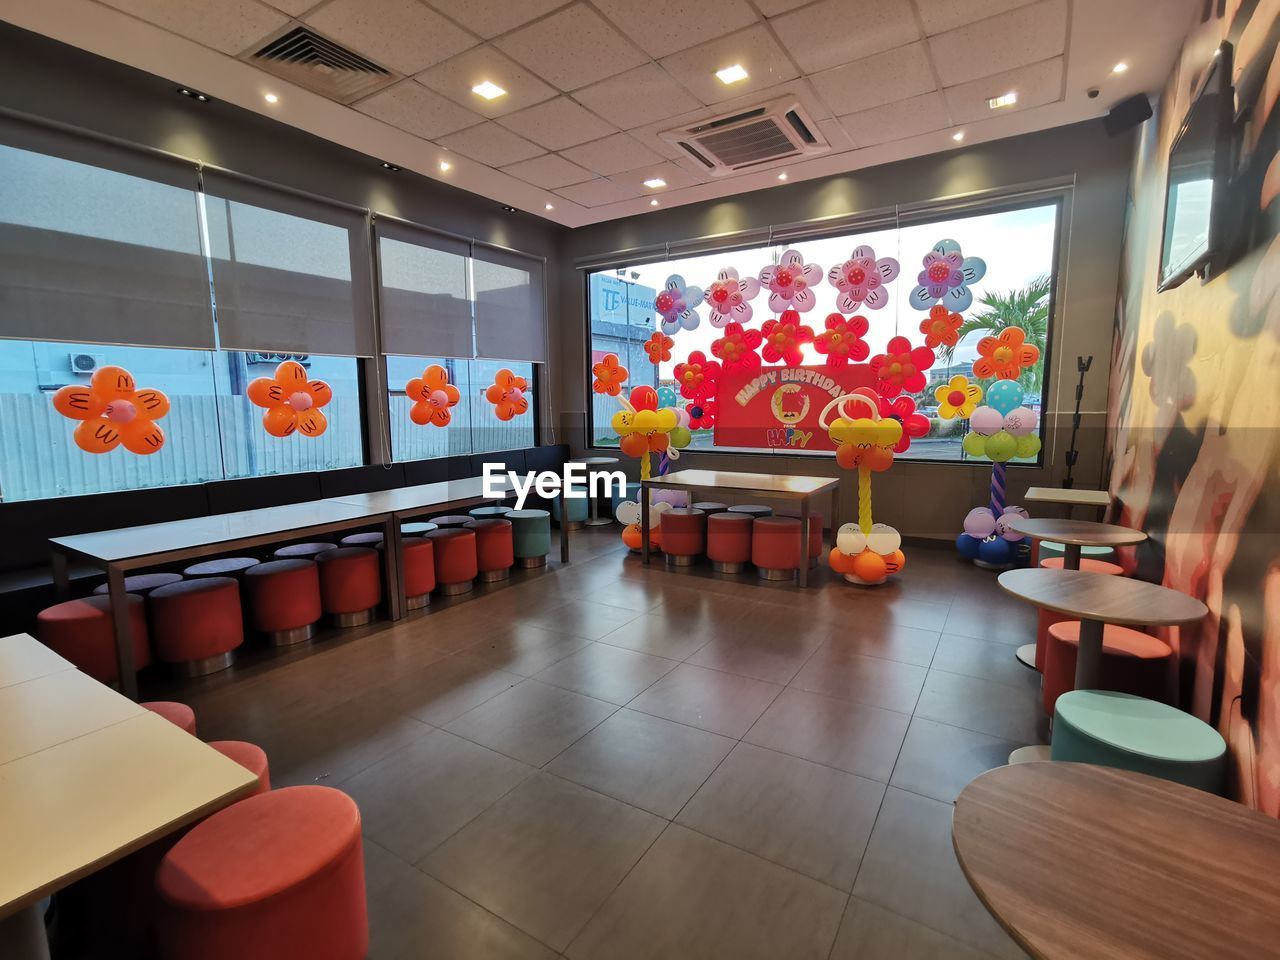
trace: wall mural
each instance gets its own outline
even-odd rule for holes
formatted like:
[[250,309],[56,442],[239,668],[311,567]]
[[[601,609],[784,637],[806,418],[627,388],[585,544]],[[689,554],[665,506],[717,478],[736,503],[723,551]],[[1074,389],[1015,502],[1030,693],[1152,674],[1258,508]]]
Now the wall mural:
[[[1203,599],[1211,612],[1201,624],[1165,636],[1179,657],[1182,705],[1221,730],[1231,749],[1231,791],[1241,802],[1280,817],[1280,429],[1280,235],[1280,108],[1280,60],[1277,55],[1279,0],[1241,0],[1192,35],[1157,107],[1157,116],[1142,128],[1128,213],[1109,402],[1110,488],[1116,499],[1112,520],[1149,531],[1148,542],[1122,551],[1122,561],[1137,575]],[[1168,152],[1202,73],[1222,39],[1234,44],[1239,152],[1229,191],[1232,249],[1208,284],[1194,278],[1166,293],[1156,293]]]

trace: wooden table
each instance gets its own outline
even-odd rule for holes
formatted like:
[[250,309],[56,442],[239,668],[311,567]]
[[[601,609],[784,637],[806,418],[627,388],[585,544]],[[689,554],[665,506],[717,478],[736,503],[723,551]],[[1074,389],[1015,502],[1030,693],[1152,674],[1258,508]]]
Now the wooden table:
[[642,557],[644,565],[650,562],[649,539],[649,489],[716,489],[763,494],[770,497],[799,500],[801,515],[801,551],[798,577],[800,588],[807,587],[808,578],[809,519],[811,497],[827,492],[831,493],[831,510],[830,521],[833,539],[837,530],[839,478],[746,473],[689,469],[641,481],[641,515]]
[[1092,508],[1104,510],[1110,505],[1112,498],[1108,491],[1073,488],[1037,487],[1029,488],[1024,498],[1026,502],[1066,505],[1068,518],[1077,507]]
[[1175,783],[1117,769],[1057,762],[1000,767],[975,778],[957,797],[951,831],[956,855],[964,874],[988,910],[1032,957],[1059,960],[1250,960],[1276,956],[1280,934],[1280,822],[1234,802]]

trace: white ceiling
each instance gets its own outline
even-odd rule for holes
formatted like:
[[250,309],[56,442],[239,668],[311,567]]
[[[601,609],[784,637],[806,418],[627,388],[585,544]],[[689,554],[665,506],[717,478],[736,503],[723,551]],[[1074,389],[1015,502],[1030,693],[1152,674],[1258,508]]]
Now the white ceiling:
[[[0,16],[14,24],[165,77],[403,167],[573,227],[650,211],[652,198],[665,207],[777,186],[783,169],[789,183],[1093,118],[1127,95],[1160,89],[1200,0],[563,0],[0,0]],[[796,95],[833,146],[830,154],[735,176],[710,178],[657,133],[785,94]],[[241,59],[301,22],[393,72],[394,82],[348,107],[284,82]],[[726,87],[714,72],[738,62],[749,78]],[[470,89],[485,78],[509,91],[487,102]],[[1017,90],[1018,105],[992,112],[986,99]],[[668,184],[655,192],[642,184],[656,175]],[[1110,71],[1121,60],[1131,68],[1120,76]]]

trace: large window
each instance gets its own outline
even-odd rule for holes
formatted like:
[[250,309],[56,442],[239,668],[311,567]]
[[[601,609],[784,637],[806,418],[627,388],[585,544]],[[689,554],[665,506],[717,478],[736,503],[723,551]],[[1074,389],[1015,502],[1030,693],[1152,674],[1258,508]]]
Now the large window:
[[[654,300],[672,274],[706,291],[723,267],[734,267],[740,277],[758,277],[762,269],[777,264],[786,250],[799,250],[805,264],[818,264],[823,278],[813,289],[817,303],[800,318],[816,334],[823,333],[827,316],[838,311],[839,290],[826,279],[829,269],[850,259],[855,247],[871,246],[877,258],[891,257],[900,263],[900,275],[887,285],[888,302],[879,309],[844,310],[843,316],[865,316],[869,326],[864,338],[870,357],[884,353],[892,337],[903,336],[916,348],[924,344],[920,324],[929,315],[909,303],[925,255],[942,239],[957,240],[965,256],[982,257],[988,266],[984,277],[971,285],[973,304],[963,311],[962,336],[954,348],[940,348],[926,375],[926,388],[909,396],[930,422],[928,435],[914,439],[902,458],[958,461],[966,458],[962,445],[966,421],[938,417],[934,389],[957,374],[968,375],[980,340],[1010,326],[1019,327],[1040,351],[1040,360],[1021,375],[1028,406],[1039,412],[1044,394],[1060,204],[1056,200],[1013,209],[916,222],[869,231],[589,272],[587,276],[591,365],[612,352],[629,371],[627,387],[643,384],[676,388],[674,367],[699,350],[712,361],[712,344],[725,333],[710,322],[706,303],[697,308],[701,318],[695,329],[676,329],[671,359],[654,365],[643,346],[660,326]],[[802,409],[754,406],[723,416],[730,399],[721,391],[716,406],[721,428],[694,430],[692,447],[793,455],[813,453],[805,447],[804,434],[817,428],[818,401]],[[610,421],[620,407],[613,397],[591,394],[593,445],[617,448],[619,441]],[[779,315],[769,307],[769,291],[766,287],[750,303],[753,315],[744,328],[760,332],[764,322]],[[800,366],[820,375],[833,373],[815,342],[800,344]],[[841,370],[841,383],[871,382],[865,360]],[[789,363],[764,359],[762,370],[782,373]],[[690,407],[692,403],[681,396],[679,406]]]

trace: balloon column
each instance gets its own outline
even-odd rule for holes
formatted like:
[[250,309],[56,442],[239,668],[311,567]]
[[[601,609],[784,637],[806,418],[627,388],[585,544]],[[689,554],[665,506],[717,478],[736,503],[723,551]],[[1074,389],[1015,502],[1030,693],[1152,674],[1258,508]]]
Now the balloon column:
[[328,404],[332,398],[332,390],[326,382],[321,380],[308,380],[306,368],[296,361],[288,360],[277,366],[273,377],[257,378],[248,385],[247,394],[251,402],[266,409],[262,421],[265,430],[272,436],[283,438],[297,432],[312,438],[320,436],[327,428],[327,420],[320,408]]
[[74,441],[85,453],[104,454],[121,445],[134,454],[149,455],[159,451],[165,442],[164,431],[154,422],[168,414],[170,403],[164,393],[154,389],[137,389],[134,379],[127,370],[116,366],[103,366],[94,373],[88,386],[76,384],[64,386],[55,393],[52,400],[55,411],[70,419],[80,421],[73,434]]

